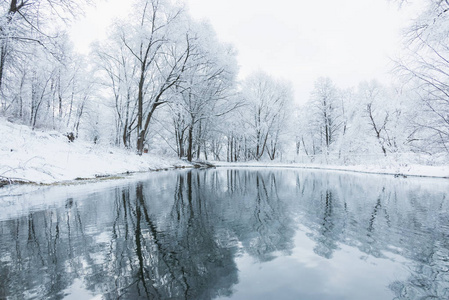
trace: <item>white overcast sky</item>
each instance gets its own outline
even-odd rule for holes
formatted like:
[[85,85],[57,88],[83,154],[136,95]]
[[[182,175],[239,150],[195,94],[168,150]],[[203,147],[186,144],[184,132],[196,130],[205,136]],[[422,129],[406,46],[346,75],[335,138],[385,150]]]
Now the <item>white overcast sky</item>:
[[[386,0],[322,0],[318,1],[288,0],[184,0],[194,18],[200,20],[206,20],[211,23],[221,41],[232,43],[238,52],[238,60],[240,67],[240,79],[252,72],[260,70],[291,81],[295,90],[295,100],[302,104],[308,99],[315,80],[321,76],[328,76],[340,87],[344,88],[354,86],[364,80],[376,79],[387,84],[390,78],[388,73],[391,68],[390,58],[397,56],[401,47],[401,31],[413,15],[417,5],[398,9],[397,5]],[[87,52],[89,42],[95,39],[104,37],[108,25],[115,16],[125,16],[131,1],[117,0],[98,3],[96,7],[88,10],[86,16],[78,21],[72,28],[73,40],[80,51]]]

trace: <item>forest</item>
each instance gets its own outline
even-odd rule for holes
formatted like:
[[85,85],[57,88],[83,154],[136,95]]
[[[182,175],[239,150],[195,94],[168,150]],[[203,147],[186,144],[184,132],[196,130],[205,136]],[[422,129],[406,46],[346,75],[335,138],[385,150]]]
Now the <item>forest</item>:
[[72,140],[83,139],[95,144],[104,144],[130,149],[139,155],[147,152],[193,160],[253,161],[268,160],[327,163],[357,163],[393,158],[404,162],[435,165],[447,163],[449,158],[449,1],[429,0],[420,15],[404,33],[404,51],[394,63],[393,72],[398,80],[394,84],[386,85],[375,80],[363,82],[352,88],[340,88],[328,77],[317,78],[312,92],[304,105],[299,105],[288,78],[277,78],[260,70],[240,80],[236,49],[232,45],[221,42],[210,24],[194,20],[184,6],[169,0],[135,0],[129,17],[115,20],[109,29],[107,38],[92,44],[90,53],[86,55],[77,53],[68,33],[71,22],[91,4],[89,0],[5,0],[0,2],[0,115],[15,123],[41,129],[57,131]]

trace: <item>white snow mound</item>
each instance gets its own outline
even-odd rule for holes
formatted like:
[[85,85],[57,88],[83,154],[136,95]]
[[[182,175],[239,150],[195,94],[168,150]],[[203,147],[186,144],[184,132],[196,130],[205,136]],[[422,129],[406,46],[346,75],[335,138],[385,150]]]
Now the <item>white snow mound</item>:
[[63,134],[53,131],[47,131],[33,130],[28,126],[11,123],[4,118],[0,118],[0,177],[18,180],[40,183],[50,183],[73,180],[80,178],[92,178],[129,172],[136,172],[165,169],[183,165],[188,166],[185,162],[175,159],[161,158],[146,154],[139,156],[134,152],[112,146],[98,145],[84,141],[78,140],[71,142]]

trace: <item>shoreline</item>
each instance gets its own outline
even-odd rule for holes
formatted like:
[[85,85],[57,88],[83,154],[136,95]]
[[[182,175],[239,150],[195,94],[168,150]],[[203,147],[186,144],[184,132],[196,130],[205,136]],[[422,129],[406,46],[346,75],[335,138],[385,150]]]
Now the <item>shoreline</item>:
[[[385,168],[375,168],[368,170],[366,165],[343,166],[335,165],[324,165],[302,164],[263,164],[255,162],[243,163],[233,163],[221,162],[216,164],[216,167],[232,168],[235,167],[262,168],[288,168],[297,169],[316,170],[327,171],[350,172],[363,174],[384,175],[391,175],[395,177],[400,177],[405,178],[409,177],[424,178],[430,178],[449,179],[449,166],[436,166],[414,165],[415,167],[427,169],[425,172],[420,172],[416,170],[412,171],[408,170],[405,168],[394,170],[394,168],[389,169]],[[429,174],[429,172],[433,170],[439,174]],[[360,170],[364,168],[367,170]]]
[[[26,185],[47,186],[74,185],[88,183],[93,183],[101,181],[121,179],[137,174],[176,170],[183,169],[208,168],[280,168],[342,172],[348,172],[372,175],[385,175],[403,178],[411,177],[422,178],[449,179],[449,166],[432,166],[414,165],[416,170],[401,168],[382,168],[364,165],[346,166],[331,165],[293,164],[272,163],[250,162],[236,162],[234,163],[213,161],[209,162],[200,161],[196,162],[179,161],[175,164],[158,168],[150,168],[147,170],[128,171],[108,174],[98,174],[93,176],[79,177],[72,179],[67,179],[41,182],[26,178],[9,178],[4,176],[0,176],[0,188],[10,185]],[[437,174],[428,174],[433,171]]]
[[115,174],[111,174],[97,175],[94,177],[80,177],[73,179],[69,179],[57,181],[49,182],[43,182],[35,181],[27,179],[15,178],[9,178],[0,176],[0,188],[10,185],[24,185],[47,186],[74,185],[88,183],[93,183],[101,181],[123,179],[137,174],[141,174],[157,172],[176,170],[183,169],[190,169],[197,168],[193,165],[184,165],[167,167],[156,169],[152,169],[144,171],[128,171],[120,173]]
[[277,168],[292,168],[314,170],[348,172],[368,174],[391,175],[398,177],[449,178],[449,165],[433,166],[405,163],[392,160],[348,166],[331,164],[296,163],[292,162],[285,163],[268,161],[260,162],[255,161],[247,162],[239,162],[207,161],[201,160],[190,162],[174,157],[166,157],[150,153],[138,156],[133,150],[102,143],[97,144],[84,140],[78,139],[69,143],[66,136],[54,131],[33,130],[26,125],[14,124],[0,117],[0,134],[5,142],[0,145],[0,188],[8,185],[15,184],[51,185],[62,184],[75,184],[88,181],[92,182],[124,177],[130,174],[185,168],[218,167],[236,168],[240,167]]

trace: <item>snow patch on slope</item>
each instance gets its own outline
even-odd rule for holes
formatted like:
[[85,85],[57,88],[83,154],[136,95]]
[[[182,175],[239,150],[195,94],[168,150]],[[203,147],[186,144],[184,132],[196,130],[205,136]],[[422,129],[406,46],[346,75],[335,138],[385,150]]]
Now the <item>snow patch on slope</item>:
[[77,140],[69,142],[67,137],[55,131],[46,132],[32,129],[27,126],[12,123],[0,117],[0,176],[16,180],[28,181],[40,183],[50,183],[73,180],[81,178],[92,178],[123,173],[165,169],[177,166],[190,166],[185,162],[175,159],[162,158],[146,154],[139,156],[132,151],[104,145],[96,145],[85,141]]

